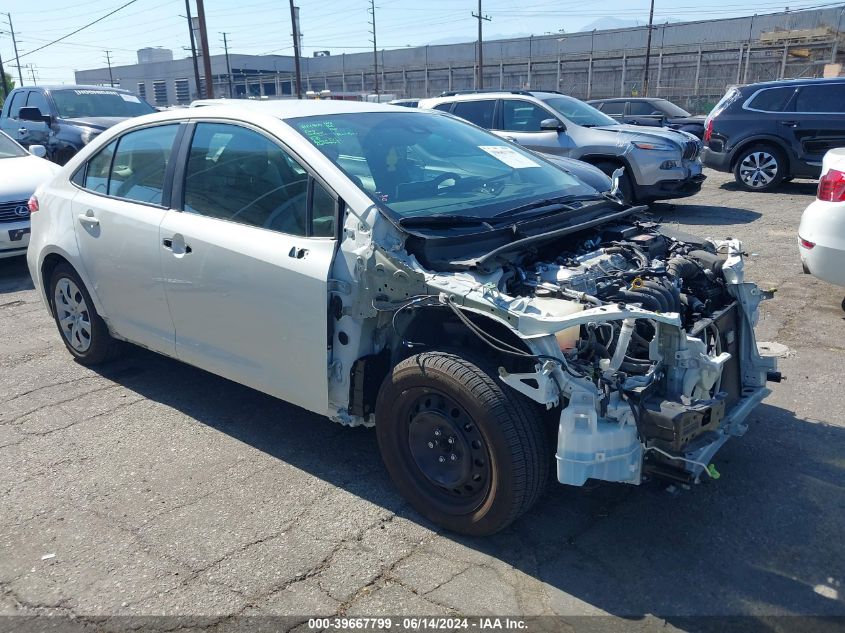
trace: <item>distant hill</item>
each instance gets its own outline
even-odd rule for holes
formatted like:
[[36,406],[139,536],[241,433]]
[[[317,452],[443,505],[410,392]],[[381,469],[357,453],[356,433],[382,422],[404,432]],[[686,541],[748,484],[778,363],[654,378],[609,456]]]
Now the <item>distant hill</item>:
[[[590,23],[578,30],[581,32],[586,32],[596,30],[608,30],[629,28],[647,25],[647,20],[640,20],[605,17]],[[659,25],[667,23],[675,23],[680,21],[673,18],[655,20],[655,25]]]

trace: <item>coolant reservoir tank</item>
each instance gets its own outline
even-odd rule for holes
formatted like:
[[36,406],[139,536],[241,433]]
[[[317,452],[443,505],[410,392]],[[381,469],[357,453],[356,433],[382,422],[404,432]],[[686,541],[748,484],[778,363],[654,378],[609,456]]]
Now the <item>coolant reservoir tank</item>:
[[[530,305],[536,308],[542,316],[553,317],[562,317],[577,313],[584,309],[584,305],[580,302],[554,298],[540,297],[535,297],[530,300]],[[566,350],[574,348],[580,335],[580,326],[576,326],[557,332],[555,336],[561,349]]]
[[595,396],[584,392],[575,392],[568,405],[563,411],[560,418],[556,459],[558,480],[565,484],[581,486],[590,478],[607,481],[639,484],[641,475],[642,445],[638,440],[636,428],[632,425],[599,418],[595,406]]

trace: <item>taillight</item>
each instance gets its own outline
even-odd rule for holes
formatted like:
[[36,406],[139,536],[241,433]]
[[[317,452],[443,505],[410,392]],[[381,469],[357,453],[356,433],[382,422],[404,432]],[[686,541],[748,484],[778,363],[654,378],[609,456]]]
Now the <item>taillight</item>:
[[706,125],[703,137],[703,141],[708,144],[712,137],[713,127],[713,119],[709,119],[706,121]]
[[845,201],[845,173],[832,169],[823,175],[819,182],[817,196],[818,199],[823,201],[840,202]]
[[802,247],[808,250],[810,250],[814,248],[816,244],[805,239],[799,236],[799,242]]
[[38,212],[39,208],[39,203],[37,197],[33,194],[28,201],[28,208],[30,213]]

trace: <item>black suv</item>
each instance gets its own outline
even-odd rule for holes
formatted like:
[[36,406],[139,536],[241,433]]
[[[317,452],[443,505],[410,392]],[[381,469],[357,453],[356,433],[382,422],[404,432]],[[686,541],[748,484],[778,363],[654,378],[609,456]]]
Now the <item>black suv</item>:
[[592,105],[621,123],[628,124],[666,127],[691,133],[700,139],[703,137],[705,117],[693,115],[675,104],[663,98],[611,98],[587,101]]
[[767,191],[792,178],[816,178],[820,176],[823,156],[829,149],[845,146],[845,78],[789,80],[762,83],[730,88],[708,117],[705,126],[703,159],[706,166],[721,171],[734,173],[736,181],[742,188],[752,191]]
[[32,145],[44,145],[47,149],[47,158],[63,165],[80,149],[105,129],[125,119],[154,112],[155,108],[142,99],[125,90],[100,86],[66,85],[62,86],[33,86],[14,89],[5,101],[0,119],[0,129],[25,147]]

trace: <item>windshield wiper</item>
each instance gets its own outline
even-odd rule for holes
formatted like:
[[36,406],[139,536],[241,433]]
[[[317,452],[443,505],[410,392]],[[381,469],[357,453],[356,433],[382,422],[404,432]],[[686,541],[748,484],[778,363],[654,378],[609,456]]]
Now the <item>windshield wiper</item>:
[[603,200],[605,198],[600,194],[592,194],[594,195],[576,196],[564,196],[539,200],[534,202],[512,208],[494,215],[492,219],[497,219],[516,216],[527,211],[555,205],[568,206],[572,203]]
[[490,227],[486,219],[472,216],[440,215],[433,215],[431,216],[412,216],[404,217],[399,220],[399,226],[404,227],[442,227],[459,226],[482,225]]

